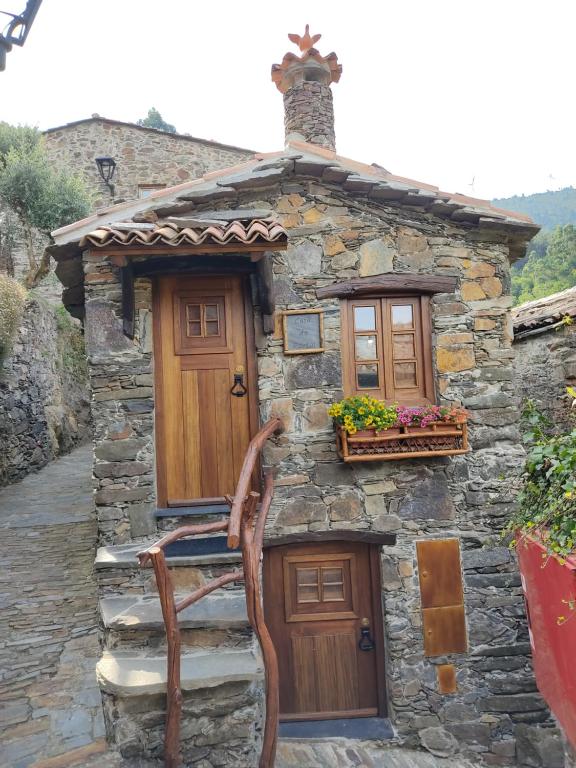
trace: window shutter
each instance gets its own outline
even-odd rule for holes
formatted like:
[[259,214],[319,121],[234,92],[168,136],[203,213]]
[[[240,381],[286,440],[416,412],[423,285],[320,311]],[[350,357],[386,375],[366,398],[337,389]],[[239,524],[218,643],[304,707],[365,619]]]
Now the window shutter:
[[464,653],[467,649],[467,642],[460,556],[460,547],[458,539],[431,540],[417,542],[417,552],[422,609],[425,655],[435,656],[453,653]]

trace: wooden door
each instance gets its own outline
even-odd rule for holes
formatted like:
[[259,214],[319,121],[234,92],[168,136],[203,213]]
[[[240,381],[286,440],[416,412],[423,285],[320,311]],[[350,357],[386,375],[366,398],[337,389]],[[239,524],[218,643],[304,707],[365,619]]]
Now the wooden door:
[[273,547],[266,551],[264,567],[264,598],[265,614],[279,658],[280,678],[280,711],[282,720],[301,720],[372,716],[385,714],[383,661],[384,657],[379,571],[377,547],[357,542],[330,542]]
[[[201,499],[218,499],[233,493],[251,434],[250,426],[252,381],[248,381],[247,326],[242,278],[237,276],[188,277],[183,276],[167,276],[158,279],[155,288],[154,319],[155,382],[156,386],[156,437],[158,506],[182,506]],[[231,394],[235,374],[241,375],[247,393],[240,398]]]

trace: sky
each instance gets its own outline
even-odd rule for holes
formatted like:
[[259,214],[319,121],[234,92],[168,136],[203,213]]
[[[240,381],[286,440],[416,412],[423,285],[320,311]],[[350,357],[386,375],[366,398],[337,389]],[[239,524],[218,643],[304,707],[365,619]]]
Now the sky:
[[[217,0],[44,0],[24,47],[8,53],[6,70],[0,74],[0,120],[48,128],[93,115],[134,122],[153,106],[182,133],[261,151],[280,150],[284,141],[282,96],[270,80],[270,68],[289,50],[297,51],[287,38],[289,32],[302,34],[306,23],[323,37],[316,46],[323,55],[335,50],[344,69],[340,82],[333,86],[338,154],[369,163],[376,162],[393,173],[439,186],[443,190],[488,199],[576,185],[574,30],[576,26],[575,0],[320,0]],[[1,0],[1,10],[22,12],[26,0]]]

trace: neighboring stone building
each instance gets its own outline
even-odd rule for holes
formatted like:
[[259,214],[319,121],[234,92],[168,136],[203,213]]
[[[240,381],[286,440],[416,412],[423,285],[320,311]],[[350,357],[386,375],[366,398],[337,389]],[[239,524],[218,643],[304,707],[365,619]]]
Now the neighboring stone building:
[[[84,176],[96,195],[95,208],[121,200],[143,197],[152,191],[184,182],[212,171],[242,162],[253,155],[252,151],[182,134],[172,133],[94,115],[91,117],[49,129],[44,132],[46,146],[49,156],[55,163],[68,167]],[[111,182],[114,188],[107,187],[100,174],[96,162],[97,157],[111,158],[116,164]]]
[[572,400],[566,393],[566,386],[576,386],[576,286],[558,293],[533,301],[525,303],[513,309],[515,364],[517,386],[522,399],[533,399],[547,416],[561,429],[568,429],[572,423],[569,417],[569,411]]
[[[103,692],[108,737],[127,755],[162,751],[165,665],[164,629],[150,571],[138,571],[135,553],[181,521],[218,519],[227,509],[223,496],[232,492],[247,440],[270,415],[281,416],[286,431],[268,444],[263,463],[276,471],[276,492],[267,532],[264,577],[266,615],[281,654],[283,720],[369,716],[365,726],[384,739],[386,716],[403,744],[421,745],[438,756],[459,751],[482,755],[488,765],[534,765],[561,766],[561,745],[554,731],[533,731],[552,722],[533,680],[520,582],[513,556],[498,536],[514,503],[513,479],[522,464],[510,318],[510,262],[520,257],[537,229],[528,218],[336,155],[330,89],[341,73],[334,53],[324,58],[303,39],[301,57],[289,53],[272,72],[286,105],[287,145],[281,152],[253,155],[244,164],[96,212],[94,216],[55,232],[54,254],[70,311],[85,318],[95,423],[95,498],[101,545],[97,559],[106,650],[97,670]],[[184,758],[203,765],[253,766],[259,739],[262,671],[244,613],[241,589],[215,594],[183,617]],[[338,456],[328,406],[343,395],[362,391],[415,403],[462,404],[469,412],[470,451],[461,455],[345,463]],[[217,535],[168,552],[177,589],[185,592],[239,559]],[[283,336],[282,323],[297,309],[315,351],[300,355]],[[323,333],[302,319],[307,310],[323,312]],[[246,397],[230,396],[235,379],[246,384]],[[310,121],[321,101],[321,127]],[[535,732],[544,750],[533,747]]]

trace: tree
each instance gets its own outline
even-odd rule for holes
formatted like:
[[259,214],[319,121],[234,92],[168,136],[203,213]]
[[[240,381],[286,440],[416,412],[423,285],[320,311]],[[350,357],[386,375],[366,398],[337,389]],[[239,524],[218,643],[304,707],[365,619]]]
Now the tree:
[[513,291],[519,303],[541,298],[576,285],[576,227],[571,224],[564,226],[557,227],[547,238],[548,243],[544,254],[540,248],[534,249],[518,275],[513,277]]
[[137,121],[137,125],[145,127],[152,128],[170,133],[177,133],[175,126],[164,121],[160,113],[156,108],[152,107],[149,110],[146,118],[140,119]]
[[0,197],[16,214],[24,230],[29,270],[25,280],[27,287],[36,286],[49,270],[49,256],[45,253],[38,258],[34,244],[34,228],[49,237],[52,230],[82,218],[89,213],[92,201],[87,186],[81,178],[65,169],[57,169],[49,162],[40,133],[36,129],[25,126],[12,126],[0,122]]

